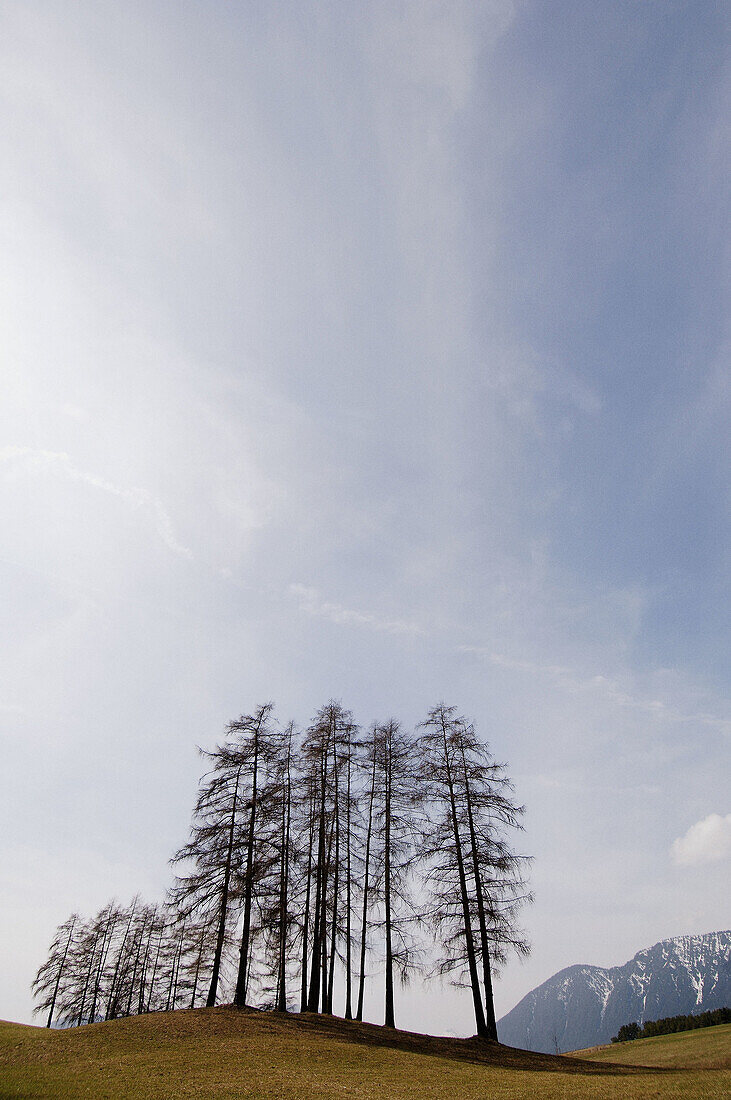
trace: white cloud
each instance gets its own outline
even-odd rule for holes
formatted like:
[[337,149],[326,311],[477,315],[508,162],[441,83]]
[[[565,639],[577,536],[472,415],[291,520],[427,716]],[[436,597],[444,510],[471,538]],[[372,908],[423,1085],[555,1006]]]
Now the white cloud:
[[301,610],[311,615],[328,619],[336,624],[362,626],[392,634],[419,634],[424,633],[418,624],[400,620],[386,620],[371,614],[349,609],[340,604],[322,600],[319,592],[314,588],[300,584],[291,584],[290,591],[299,601]]
[[713,813],[691,826],[685,834],[674,841],[671,850],[673,860],[677,865],[686,866],[715,862],[731,856],[731,813],[724,816]]
[[457,650],[481,658],[500,668],[510,671],[543,677],[557,687],[571,694],[585,693],[593,695],[616,707],[628,708],[649,714],[655,719],[675,723],[692,723],[717,729],[723,733],[731,733],[731,722],[728,718],[705,710],[683,708],[673,703],[629,689],[618,679],[600,674],[592,675],[580,672],[570,667],[512,657],[492,650],[488,646],[460,645]]
[[145,507],[152,513],[157,534],[172,552],[187,558],[192,558],[192,551],[176,538],[171,519],[161,502],[144,489],[121,487],[91,473],[82,470],[73,465],[68,454],[33,448],[12,446],[0,449],[0,463],[10,463],[14,461],[20,461],[26,469],[33,471],[56,470],[70,480],[81,482],[121,499],[133,507]]

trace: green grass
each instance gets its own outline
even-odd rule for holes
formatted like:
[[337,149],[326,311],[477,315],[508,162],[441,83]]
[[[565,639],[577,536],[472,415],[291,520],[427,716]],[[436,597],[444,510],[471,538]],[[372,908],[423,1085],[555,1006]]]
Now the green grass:
[[351,1096],[357,1100],[535,1100],[599,1100],[618,1096],[626,1100],[715,1100],[731,1092],[731,1073],[722,1069],[644,1069],[601,1061],[533,1054],[474,1040],[439,1039],[316,1016],[288,1016],[222,1007],[130,1018],[60,1032],[0,1022],[0,1098],[63,1100],[204,1100],[333,1100]]
[[683,1032],[614,1044],[576,1052],[576,1056],[613,1063],[683,1068],[719,1068],[731,1069],[731,1023],[713,1027],[701,1028]]

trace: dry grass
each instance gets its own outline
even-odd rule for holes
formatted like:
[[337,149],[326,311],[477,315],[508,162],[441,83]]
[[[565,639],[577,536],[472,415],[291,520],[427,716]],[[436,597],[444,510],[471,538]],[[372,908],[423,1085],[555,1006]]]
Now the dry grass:
[[535,1100],[604,1100],[613,1096],[634,1100],[713,1100],[731,1093],[731,1073],[716,1069],[676,1070],[620,1066],[609,1062],[534,1054],[475,1040],[439,1039],[316,1016],[284,1016],[222,1007],[130,1018],[66,1031],[52,1031],[15,1024],[0,1024],[0,1098],[63,1100],[250,1100],[332,1100],[350,1097],[360,1100]]
[[637,1066],[655,1066],[681,1068],[702,1068],[731,1069],[731,1024],[717,1026],[593,1048],[576,1053],[577,1057],[612,1063],[631,1064]]

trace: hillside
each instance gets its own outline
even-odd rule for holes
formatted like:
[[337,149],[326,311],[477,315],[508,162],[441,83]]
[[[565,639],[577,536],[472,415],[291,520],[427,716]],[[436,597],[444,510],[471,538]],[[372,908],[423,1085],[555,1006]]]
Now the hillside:
[[650,1070],[576,1058],[548,1056],[520,1051],[483,1041],[432,1037],[312,1015],[291,1016],[222,1007],[138,1016],[59,1032],[10,1023],[0,1024],[0,1098],[63,1100],[92,1096],[96,1100],[293,1100],[332,1100],[346,1096],[366,1100],[408,1100],[458,1097],[462,1100],[483,1100],[486,1095],[524,1100],[538,1096],[551,1100],[603,1100],[620,1094],[628,1100],[701,1100],[731,1087],[731,1073],[717,1070],[680,1071]]
[[616,1064],[647,1065],[680,1068],[702,1068],[731,1069],[731,1023],[719,1026],[637,1040],[574,1052],[572,1056]]
[[699,936],[678,937],[666,940],[638,953],[623,966],[609,968],[581,965],[565,968],[525,996],[497,1025],[500,1041],[531,1050],[549,1052],[573,1050],[609,1042],[623,1024],[682,1014],[698,1013],[731,1004],[731,931],[721,931]]

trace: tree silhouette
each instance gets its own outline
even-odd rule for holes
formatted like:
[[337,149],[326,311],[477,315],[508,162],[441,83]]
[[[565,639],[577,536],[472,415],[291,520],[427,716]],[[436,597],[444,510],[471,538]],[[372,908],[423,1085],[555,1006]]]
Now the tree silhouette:
[[368,755],[364,765],[368,768],[369,779],[366,789],[368,806],[365,830],[362,895],[358,996],[356,1019],[362,1021],[366,967],[366,957],[368,937],[368,917],[372,903],[373,888],[372,877],[372,857],[375,797],[380,743],[379,727],[374,724],[370,732],[370,739],[364,745]]
[[62,979],[68,979],[67,963],[74,933],[80,923],[78,914],[74,913],[58,927],[49,951],[48,959],[40,967],[32,984],[32,991],[36,997],[40,996],[42,1001],[34,1008],[35,1013],[48,1010],[46,1027],[51,1028]]
[[[304,738],[301,751],[303,764],[313,795],[313,844],[314,902],[309,984],[306,1006],[308,1011],[317,1011],[322,995],[322,1011],[332,1012],[332,971],[337,943],[339,892],[342,854],[340,840],[342,801],[342,750],[346,751],[353,732],[352,716],[338,702],[331,701],[317,713]],[[330,954],[328,958],[328,931],[330,935]]]
[[431,921],[441,935],[444,949],[440,961],[441,974],[467,974],[473,998],[477,1035],[497,1040],[492,987],[492,968],[503,959],[509,947],[524,955],[529,950],[515,919],[519,906],[529,899],[521,872],[526,859],[511,852],[503,830],[518,828],[523,809],[511,801],[512,789],[501,764],[496,764],[467,721],[454,708],[441,704],[432,710],[422,725],[424,784],[429,793],[430,813],[423,845],[428,867],[426,878],[431,890]]
[[403,734],[397,721],[392,719],[374,730],[376,767],[374,793],[376,864],[380,869],[380,898],[382,903],[385,950],[384,982],[385,992],[385,1026],[395,1027],[394,998],[394,967],[398,968],[401,979],[405,981],[414,962],[413,923],[415,917],[411,895],[409,872],[416,862],[420,804],[421,800],[418,755],[414,741]]
[[261,880],[267,857],[257,831],[260,820],[266,816],[274,792],[266,770],[276,761],[280,738],[271,720],[274,704],[266,703],[248,715],[243,716],[230,724],[230,731],[236,735],[238,751],[243,762],[242,771],[246,787],[246,795],[242,841],[244,857],[241,873],[240,892],[243,911],[243,923],[234,1003],[240,1007],[246,1004],[250,959],[252,951],[252,914],[257,885]]
[[232,908],[232,877],[238,869],[240,858],[238,829],[241,810],[241,777],[246,761],[237,740],[233,738],[234,730],[230,724],[227,730],[228,740],[210,752],[199,750],[212,764],[210,771],[203,776],[194,809],[189,841],[170,859],[173,866],[190,865],[185,873],[177,877],[170,893],[172,905],[181,911],[211,923],[217,930],[206,1005],[210,1007],[216,1002],[226,931]]
[[524,879],[525,858],[512,850],[509,837],[521,827],[522,808],[516,804],[505,769],[455,708],[441,704],[430,711],[418,737],[405,734],[396,720],[374,725],[364,737],[340,702],[333,700],[318,710],[304,735],[275,723],[270,702],[227,724],[225,741],[202,754],[210,766],[200,782],[188,841],[170,859],[177,873],[163,904],[107,902],[90,921],[73,914],[58,927],[47,957],[32,983],[38,1011],[47,1012],[47,1024],[77,1025],[139,1013],[215,1004],[222,979],[227,989],[235,972],[234,1004],[254,1003],[287,1011],[289,986],[299,982],[299,1010],[332,1013],[337,971],[344,990],[344,1016],[351,1019],[357,983],[356,1019],[362,1020],[368,952],[372,950],[382,972],[385,1026],[395,1027],[395,976],[405,980],[424,949],[422,926],[436,933],[438,970],[471,988],[478,1036],[496,1039],[492,978],[510,951],[528,952],[517,918],[520,906],[530,898]]

